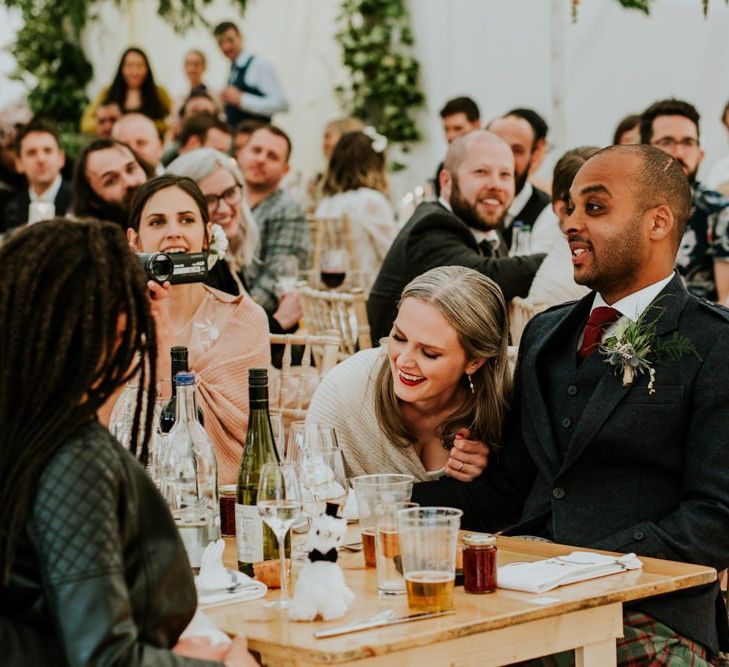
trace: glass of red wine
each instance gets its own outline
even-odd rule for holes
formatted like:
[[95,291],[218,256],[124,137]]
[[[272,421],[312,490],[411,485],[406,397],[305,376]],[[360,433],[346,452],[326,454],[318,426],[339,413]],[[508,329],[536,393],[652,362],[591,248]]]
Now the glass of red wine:
[[330,289],[335,289],[341,286],[345,279],[348,268],[348,256],[346,250],[342,249],[329,249],[324,252],[321,259],[320,268],[320,274],[321,280],[326,287]]

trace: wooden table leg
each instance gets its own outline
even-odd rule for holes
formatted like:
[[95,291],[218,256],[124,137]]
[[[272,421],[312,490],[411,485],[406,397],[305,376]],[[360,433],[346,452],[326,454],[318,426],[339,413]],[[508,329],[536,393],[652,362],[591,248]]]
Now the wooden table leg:
[[616,639],[607,640],[586,645],[575,649],[575,663],[576,667],[615,667],[617,663],[616,648]]

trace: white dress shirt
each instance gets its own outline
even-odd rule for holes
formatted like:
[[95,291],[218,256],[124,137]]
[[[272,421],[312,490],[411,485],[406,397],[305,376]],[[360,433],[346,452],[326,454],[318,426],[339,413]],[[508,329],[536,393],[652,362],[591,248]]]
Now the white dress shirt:
[[526,205],[533,193],[533,186],[528,180],[522,189],[514,198],[504,218],[504,227],[508,228]]
[[[599,293],[595,295],[591,311],[598,307],[611,307],[617,310],[621,313],[621,317],[615,322],[606,328],[603,338],[607,338],[624,322],[626,318],[631,321],[635,321],[641,316],[651,303],[664,288],[673,278],[674,275],[672,271],[667,277],[654,283],[623,298],[611,305],[608,304]],[[578,346],[581,345],[581,339]]]
[[[288,111],[289,105],[272,64],[259,56],[255,56],[249,51],[244,50],[237,57],[235,61],[235,68],[242,69],[250,59],[254,58],[246,72],[245,79],[246,84],[259,89],[263,95],[254,95],[246,93],[242,93],[239,105],[241,109],[254,114],[269,117],[278,112]],[[234,72],[231,72],[230,84],[233,84]]]
[[34,202],[55,203],[55,199],[59,191],[62,184],[62,176],[59,174],[50,186],[42,193],[40,195],[35,193],[34,187],[29,187],[29,194],[30,202]]

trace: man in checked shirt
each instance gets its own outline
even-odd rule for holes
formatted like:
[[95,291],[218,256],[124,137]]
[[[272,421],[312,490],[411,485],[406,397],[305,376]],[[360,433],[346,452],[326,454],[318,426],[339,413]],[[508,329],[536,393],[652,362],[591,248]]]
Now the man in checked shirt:
[[310,242],[309,233],[303,209],[280,187],[282,179],[288,171],[292,143],[284,131],[274,125],[267,125],[255,130],[237,156],[245,181],[247,200],[260,229],[260,242],[255,261],[244,269],[245,281],[251,296],[266,310],[273,330],[277,321],[284,332],[297,324],[300,313],[297,300],[287,309],[283,301],[291,300],[290,295],[283,295],[280,305],[275,287],[276,279],[285,256],[296,256],[300,270],[306,268]]

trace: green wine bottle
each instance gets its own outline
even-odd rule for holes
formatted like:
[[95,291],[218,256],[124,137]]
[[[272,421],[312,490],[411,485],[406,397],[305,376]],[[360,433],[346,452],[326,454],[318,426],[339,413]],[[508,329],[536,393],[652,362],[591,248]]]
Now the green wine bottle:
[[277,540],[272,530],[263,521],[256,506],[260,473],[263,464],[279,462],[269,416],[267,369],[253,368],[249,370],[249,419],[247,436],[243,455],[237,478],[235,516],[238,569],[248,575],[253,576],[253,563],[278,558]]

